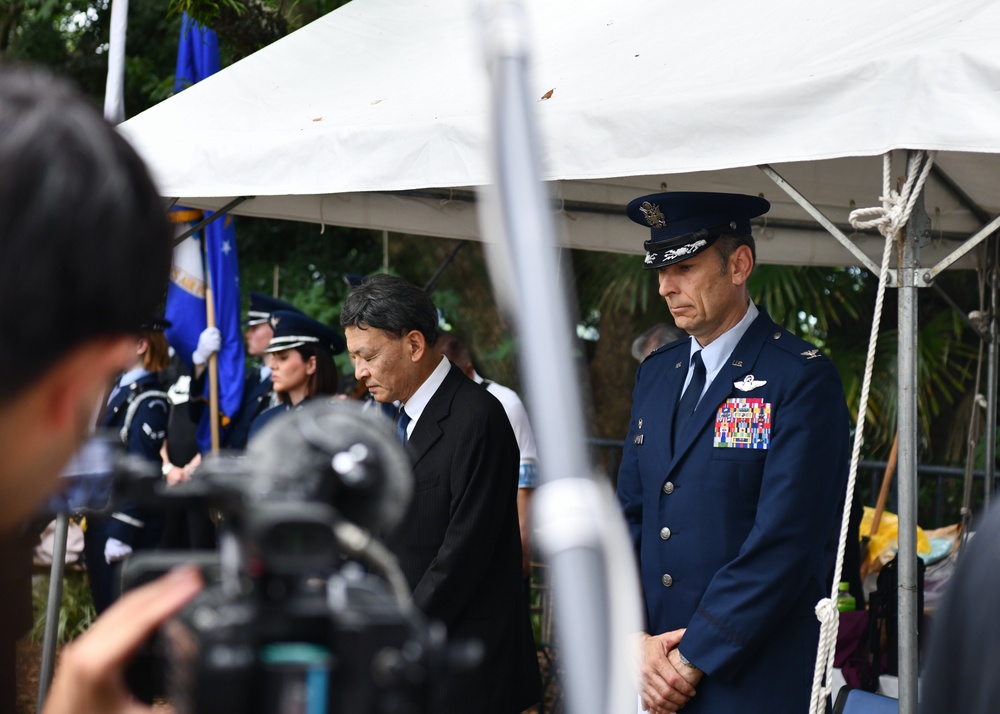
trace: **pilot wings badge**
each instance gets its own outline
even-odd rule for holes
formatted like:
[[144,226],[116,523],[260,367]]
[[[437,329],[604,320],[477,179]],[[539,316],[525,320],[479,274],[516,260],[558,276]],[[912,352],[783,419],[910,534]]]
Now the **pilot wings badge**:
[[734,382],[734,387],[740,391],[747,392],[763,386],[768,383],[764,380],[756,380],[753,374],[747,374],[742,380]]

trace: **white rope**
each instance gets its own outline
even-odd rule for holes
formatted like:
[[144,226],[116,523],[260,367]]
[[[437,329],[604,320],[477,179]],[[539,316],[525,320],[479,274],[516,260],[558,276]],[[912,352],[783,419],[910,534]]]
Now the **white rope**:
[[[815,611],[820,624],[820,635],[814,672],[810,714],[824,714],[832,686],[831,680],[839,623],[837,601],[851,513],[872,374],[892,248],[899,232],[906,223],[921,193],[934,159],[934,152],[919,151],[912,156],[907,168],[907,179],[899,193],[891,188],[891,152],[883,156],[883,176],[882,207],[858,209],[851,212],[849,220],[856,229],[877,227],[885,239],[873,318],[857,416],[854,441],[831,594],[816,604]],[[916,168],[923,164],[918,176]]]

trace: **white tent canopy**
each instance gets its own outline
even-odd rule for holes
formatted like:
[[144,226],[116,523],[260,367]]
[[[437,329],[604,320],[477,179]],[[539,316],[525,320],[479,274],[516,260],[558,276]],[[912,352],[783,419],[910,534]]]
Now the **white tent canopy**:
[[[579,248],[640,252],[643,232],[624,218],[622,206],[637,195],[660,190],[716,190],[764,194],[774,206],[757,232],[761,261],[800,264],[857,264],[856,260],[755,166],[769,163],[833,221],[846,229],[850,209],[879,204],[882,152],[893,149],[932,149],[940,151],[925,199],[937,243],[924,251],[925,262],[941,257],[1000,210],[1000,194],[992,180],[1000,168],[1000,70],[1000,5],[983,0],[883,2],[852,0],[817,8],[786,0],[768,3],[700,2],[658,6],[636,0],[605,2],[547,0],[530,3],[535,78],[546,178],[550,180],[564,241]],[[121,129],[149,162],[163,194],[184,204],[217,209],[235,197],[252,196],[235,213],[470,239],[479,237],[471,188],[486,182],[486,81],[471,0],[356,0],[125,123]],[[865,251],[878,261],[881,237],[857,236]]]
[[[578,248],[639,252],[644,232],[623,218],[623,205],[640,194],[663,190],[715,190],[763,194],[773,207],[757,230],[759,258],[765,263],[855,265],[858,259],[816,226],[802,207],[756,167],[769,164],[833,222],[845,227],[850,209],[879,204],[882,153],[897,150],[939,151],[925,192],[933,243],[922,250],[921,263],[927,268],[1000,213],[1000,50],[1000,4],[986,0],[846,0],[814,6],[788,0],[754,3],[711,1],[657,4],[636,0],[527,0],[533,32],[534,81],[544,165],[564,242]],[[149,163],[164,195],[194,206],[217,209],[236,197],[253,197],[236,208],[238,213],[478,240],[473,188],[488,181],[486,80],[479,38],[471,18],[473,0],[355,0],[350,4],[123,124],[122,129]],[[916,517],[915,288],[914,256],[907,250],[900,294],[900,606],[900,711],[909,714],[916,709],[915,521]],[[859,240],[870,259],[881,254],[882,238],[870,235]]]

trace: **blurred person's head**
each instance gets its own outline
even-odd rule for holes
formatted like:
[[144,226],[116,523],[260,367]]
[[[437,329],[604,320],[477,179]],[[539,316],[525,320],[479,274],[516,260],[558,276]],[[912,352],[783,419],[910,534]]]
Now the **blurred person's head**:
[[[297,307],[287,302],[256,291],[250,291],[249,296],[250,303],[247,315],[246,328],[244,333],[247,354],[254,357],[264,356],[274,334],[269,321],[272,313],[279,311],[302,313]],[[270,361],[269,357],[264,357],[266,364]]]
[[631,353],[634,359],[641,362],[652,352],[660,347],[688,336],[685,332],[676,326],[665,323],[658,323],[645,331],[633,340],[631,347]]
[[165,217],[164,206],[141,160],[122,137],[66,84],[38,70],[0,66],[0,239],[0,429],[0,530],[23,517],[54,484],[54,479],[87,432],[95,407],[111,375],[131,364],[142,325],[164,297],[171,260],[171,231]]
[[367,278],[347,295],[339,322],[344,328],[348,351],[355,368],[355,378],[363,382],[375,400],[380,402],[407,401],[439,364],[441,356],[436,347],[438,336],[438,313],[433,303],[423,290],[399,277],[378,273]]
[[468,377],[472,378],[475,372],[475,369],[468,346],[463,339],[456,335],[448,333],[449,334],[442,334],[438,340],[437,347],[439,351],[465,373]]
[[139,354],[141,358],[141,367],[151,372],[160,372],[166,370],[170,365],[170,348],[164,332],[165,328],[172,326],[164,318],[155,318],[145,323],[141,332]]

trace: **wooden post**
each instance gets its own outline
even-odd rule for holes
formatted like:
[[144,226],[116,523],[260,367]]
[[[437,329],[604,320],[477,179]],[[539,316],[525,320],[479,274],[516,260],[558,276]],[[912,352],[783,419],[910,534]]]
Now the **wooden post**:
[[[217,454],[220,448],[218,362],[218,353],[213,353],[209,358],[207,363],[209,386],[210,429],[211,435],[211,454]],[[206,312],[207,327],[216,327],[216,322],[211,274],[211,266],[208,259],[207,242],[207,236],[203,231],[202,240],[204,260]]]
[[869,533],[864,537],[861,567],[861,578],[866,577],[870,569],[868,549],[870,545],[870,539],[877,534],[882,514],[883,514],[893,479],[897,463],[899,435],[897,429],[884,474]]

